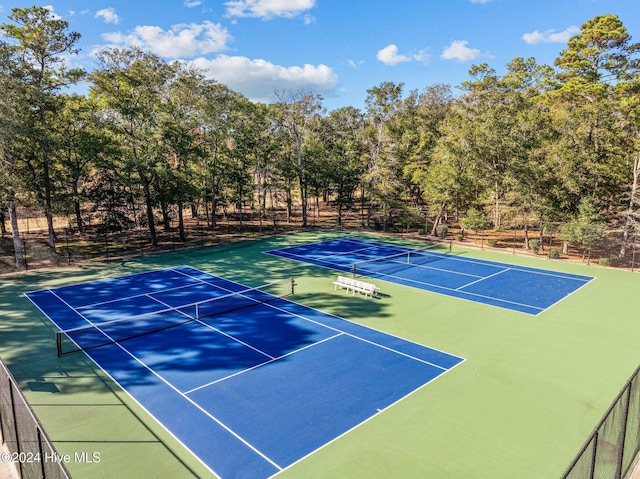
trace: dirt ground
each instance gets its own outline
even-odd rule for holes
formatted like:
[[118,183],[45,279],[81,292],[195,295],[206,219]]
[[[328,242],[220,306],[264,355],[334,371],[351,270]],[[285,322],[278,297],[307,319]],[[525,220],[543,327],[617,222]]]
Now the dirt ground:
[[[47,241],[47,228],[45,218],[34,209],[24,211],[19,224],[23,246],[27,253],[28,269],[74,264],[81,261],[151,253],[199,245],[210,245],[250,238],[302,230],[299,211],[288,219],[285,211],[277,212],[275,229],[272,217],[260,219],[246,214],[227,214],[218,216],[215,231],[208,227],[206,216],[191,218],[188,210],[185,218],[186,242],[179,239],[176,220],[167,225],[157,224],[158,246],[153,248],[149,244],[148,231],[143,227],[121,234],[116,233],[104,234],[97,224],[89,225],[83,235],[71,226],[68,218],[58,217],[53,220],[57,236],[56,255],[53,259]],[[419,226],[407,227],[398,223],[382,226],[379,218],[373,217],[368,222],[360,211],[346,212],[339,226],[336,209],[328,205],[310,208],[307,227],[368,231],[384,235],[408,237],[430,241],[452,242],[461,246],[498,251],[510,254],[525,255],[549,258],[551,252],[560,260],[631,269],[635,270],[640,258],[631,247],[625,258],[619,259],[621,231],[612,229],[605,241],[590,248],[570,246],[567,253],[563,253],[563,242],[557,237],[541,237],[537,230],[528,230],[529,240],[540,240],[541,246],[537,252],[525,248],[525,233],[523,229],[465,231],[462,238],[460,225],[450,223],[446,238],[440,239],[419,234]],[[10,232],[0,237],[0,274],[15,272],[15,261],[12,238]]]

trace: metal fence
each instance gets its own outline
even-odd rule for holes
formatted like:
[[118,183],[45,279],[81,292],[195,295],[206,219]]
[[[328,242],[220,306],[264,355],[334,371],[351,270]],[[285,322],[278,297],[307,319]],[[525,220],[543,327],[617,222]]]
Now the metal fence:
[[8,452],[2,452],[2,462],[14,464],[22,479],[67,479],[71,477],[53,446],[40,425],[37,419],[20,390],[14,378],[4,364],[0,360],[0,430],[2,439],[8,448]]
[[640,366],[633,374],[582,448],[565,472],[561,479],[621,479],[625,477],[632,465],[636,456],[640,450]]

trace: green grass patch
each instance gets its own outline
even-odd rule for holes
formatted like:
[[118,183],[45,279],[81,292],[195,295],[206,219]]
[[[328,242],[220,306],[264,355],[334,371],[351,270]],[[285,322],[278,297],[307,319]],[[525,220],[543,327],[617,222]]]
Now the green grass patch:
[[[465,362],[377,416],[278,475],[283,479],[322,477],[361,478],[403,478],[430,477],[495,479],[559,477],[640,361],[640,325],[638,321],[640,276],[630,272],[454,247],[454,254],[593,276],[597,279],[537,317],[375,280],[384,297],[372,300],[335,291],[332,284],[337,272],[261,253],[267,250],[335,238],[349,233],[313,232],[215,247],[185,250],[122,261],[7,276],[0,286],[0,305],[4,315],[0,327],[0,355],[6,361],[60,453],[101,452],[99,464],[68,464],[73,477],[212,477],[200,463],[82,353],[57,359],[52,324],[22,296],[22,292],[185,264],[252,286],[295,275],[298,285],[296,301],[397,336],[466,358]],[[419,247],[427,246],[424,242],[361,234],[351,236]]]

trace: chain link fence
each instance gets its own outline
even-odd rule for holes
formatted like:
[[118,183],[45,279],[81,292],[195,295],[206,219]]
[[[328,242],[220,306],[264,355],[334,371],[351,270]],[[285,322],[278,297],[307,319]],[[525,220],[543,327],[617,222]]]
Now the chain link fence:
[[8,451],[2,452],[2,462],[6,464],[13,463],[22,479],[67,479],[71,477],[53,446],[40,425],[37,419],[20,390],[15,380],[3,362],[0,360],[0,431],[2,440],[7,447]]
[[638,368],[626,384],[598,425],[592,433],[574,460],[563,474],[562,479],[623,479],[629,471],[640,448],[640,368]]

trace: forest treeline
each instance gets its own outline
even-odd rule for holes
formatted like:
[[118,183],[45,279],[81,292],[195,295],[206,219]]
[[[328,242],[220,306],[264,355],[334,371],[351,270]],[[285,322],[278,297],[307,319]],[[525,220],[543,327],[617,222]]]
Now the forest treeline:
[[[222,208],[247,207],[268,221],[280,205],[300,209],[305,227],[310,199],[321,198],[334,204],[339,218],[351,208],[380,215],[384,224],[394,211],[423,219],[426,210],[434,233],[446,214],[464,214],[468,228],[516,226],[558,233],[567,244],[588,244],[605,236],[607,225],[623,230],[619,256],[624,257],[635,238],[640,212],[638,182],[640,171],[640,50],[618,17],[610,14],[589,19],[559,53],[553,66],[538,64],[534,58],[514,58],[499,75],[489,64],[472,65],[468,80],[455,88],[444,83],[406,92],[402,83],[384,82],[367,90],[365,108],[346,107],[327,112],[320,96],[310,91],[276,91],[271,104],[255,103],[183,62],[170,62],[137,48],[105,48],[97,54],[97,67],[90,72],[70,67],[80,36],[44,7],[15,8],[0,28],[0,225],[3,235],[12,233],[17,269],[25,269],[18,219],[19,206],[36,204],[44,211],[48,226],[48,244],[52,256],[56,255],[55,215],[72,216],[75,228],[82,234],[91,215],[111,232],[145,227],[151,246],[157,243],[156,225],[176,210],[179,234],[184,241],[183,211],[189,207],[206,216],[209,227],[216,228],[216,212]],[[88,95],[68,93],[81,82],[87,85]]]

